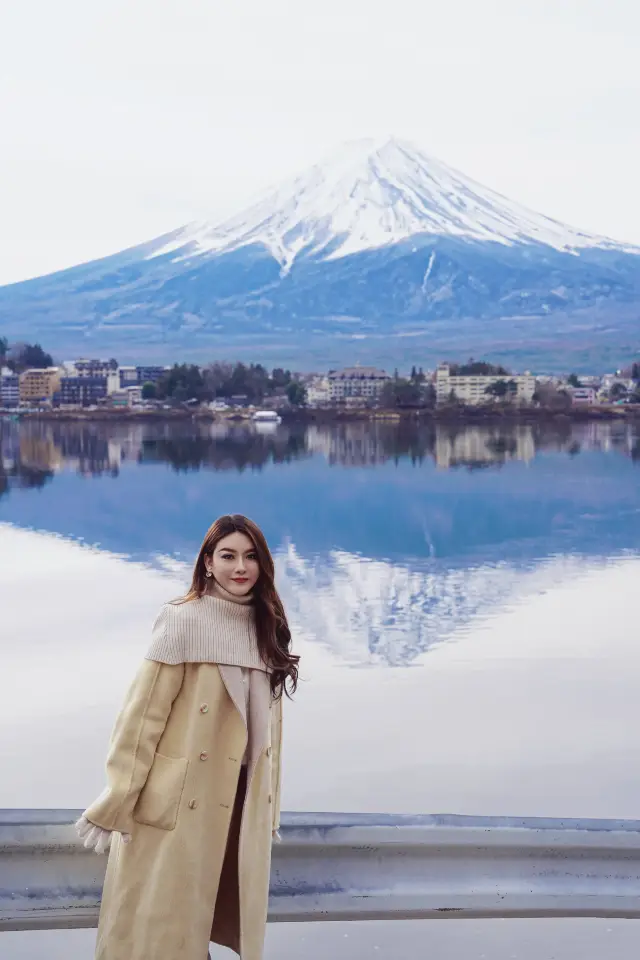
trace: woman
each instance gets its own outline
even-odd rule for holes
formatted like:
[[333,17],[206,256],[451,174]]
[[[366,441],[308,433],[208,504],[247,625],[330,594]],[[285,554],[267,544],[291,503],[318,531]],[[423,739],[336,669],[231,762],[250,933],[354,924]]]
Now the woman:
[[78,832],[98,853],[112,845],[104,885],[95,960],[205,960],[210,940],[229,947],[246,960],[261,960],[267,914],[272,837],[279,827],[282,694],[296,691],[299,658],[290,653],[291,637],[284,610],[274,584],[274,563],[261,530],[246,517],[222,516],[208,530],[196,561],[191,587],[185,597],[164,606],[154,625],[151,646],[129,691],[113,731],[107,762],[108,787],[78,820]]

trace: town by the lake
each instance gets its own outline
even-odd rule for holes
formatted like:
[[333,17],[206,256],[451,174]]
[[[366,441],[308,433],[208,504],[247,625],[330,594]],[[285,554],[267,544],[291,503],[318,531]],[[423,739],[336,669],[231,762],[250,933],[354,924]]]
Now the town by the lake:
[[500,365],[471,359],[465,363],[442,362],[432,371],[414,363],[410,370],[392,371],[359,365],[308,374],[277,367],[269,370],[261,363],[228,363],[155,365],[151,364],[123,365],[115,359],[78,358],[55,363],[39,344],[11,346],[6,340],[0,340],[0,412],[16,415],[81,412],[86,415],[120,411],[126,413],[191,411],[210,414],[244,416],[267,420],[296,411],[363,412],[367,411],[494,410],[498,407],[522,412],[537,410],[567,414],[573,411],[640,415],[640,362],[630,362],[626,368],[578,375],[570,372],[564,375],[511,371]]

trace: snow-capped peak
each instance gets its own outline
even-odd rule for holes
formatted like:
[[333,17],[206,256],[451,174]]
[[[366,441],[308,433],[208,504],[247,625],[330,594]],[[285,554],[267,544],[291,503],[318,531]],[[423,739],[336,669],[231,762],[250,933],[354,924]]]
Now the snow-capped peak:
[[583,233],[529,210],[480,185],[408,143],[391,138],[384,141],[364,140],[347,144],[324,161],[270,191],[238,215],[216,225],[207,222],[191,224],[174,234],[170,242],[155,250],[152,257],[175,251],[180,259],[210,252],[228,251],[252,244],[263,244],[287,271],[300,253],[324,259],[333,259],[424,235],[455,237],[506,244],[538,243],[569,252],[588,247],[619,247],[608,239]]

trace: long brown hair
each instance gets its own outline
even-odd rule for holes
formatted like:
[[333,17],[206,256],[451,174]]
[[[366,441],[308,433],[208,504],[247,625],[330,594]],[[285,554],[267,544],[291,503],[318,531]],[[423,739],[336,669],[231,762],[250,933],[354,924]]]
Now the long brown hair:
[[200,598],[207,592],[205,557],[211,555],[220,541],[235,532],[243,533],[252,541],[257,555],[260,573],[253,590],[256,630],[259,653],[266,666],[270,667],[270,681],[272,693],[278,700],[284,691],[290,698],[297,688],[299,656],[290,653],[291,634],[282,602],[275,586],[275,572],[274,561],[263,533],[253,521],[241,515],[222,515],[212,524],[205,536],[195,563],[191,585],[182,602],[186,602]]

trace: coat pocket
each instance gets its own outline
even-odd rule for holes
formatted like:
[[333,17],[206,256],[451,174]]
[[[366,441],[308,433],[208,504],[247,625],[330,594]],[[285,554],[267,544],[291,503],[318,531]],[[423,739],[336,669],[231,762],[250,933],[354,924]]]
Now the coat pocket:
[[189,760],[185,758],[170,758],[156,752],[155,757],[146,782],[141,792],[134,811],[134,821],[166,830],[171,830],[175,828],[181,798],[184,788]]

